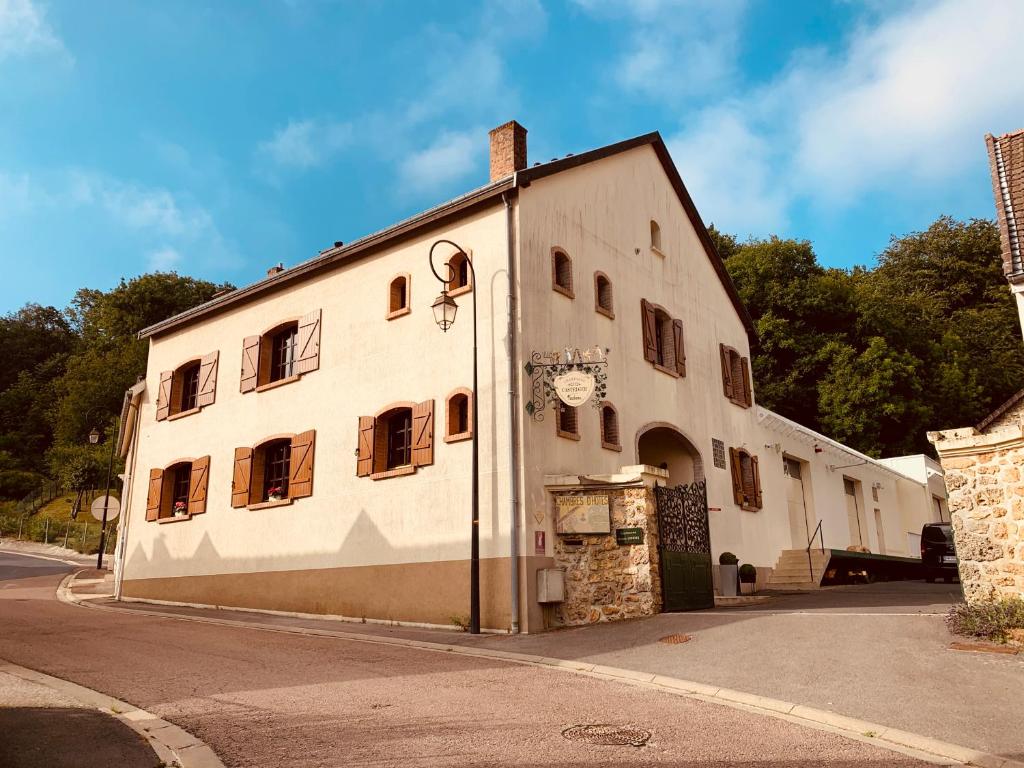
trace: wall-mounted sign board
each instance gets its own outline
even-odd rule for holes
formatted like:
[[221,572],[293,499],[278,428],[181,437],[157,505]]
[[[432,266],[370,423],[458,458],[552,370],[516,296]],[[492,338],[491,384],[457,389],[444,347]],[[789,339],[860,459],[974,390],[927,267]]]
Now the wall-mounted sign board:
[[607,534],[611,533],[609,499],[607,494],[560,494],[555,496],[556,506],[556,532],[560,534]]
[[629,528],[618,528],[615,530],[616,540],[616,544],[621,546],[626,545],[642,545],[644,542],[644,532],[643,528],[635,527]]

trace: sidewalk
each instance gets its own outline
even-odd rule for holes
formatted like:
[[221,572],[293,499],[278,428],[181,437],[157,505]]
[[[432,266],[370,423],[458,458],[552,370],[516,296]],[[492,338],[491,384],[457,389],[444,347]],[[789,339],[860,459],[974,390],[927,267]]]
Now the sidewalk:
[[[872,609],[842,612],[800,608],[799,601],[790,601],[786,610],[736,609],[653,616],[647,619],[528,635],[471,635],[454,631],[220,609],[116,602],[110,596],[109,578],[102,583],[90,578],[63,591],[63,599],[109,610],[180,617],[189,620],[419,647],[428,650],[463,653],[556,668],[678,692],[686,696],[771,713],[779,718],[833,727],[851,737],[869,735],[880,740],[975,765],[1024,768],[1024,718],[1019,707],[1020,690],[1024,690],[1024,656],[996,656],[948,651],[949,638],[931,594],[889,598],[912,606],[884,605],[877,595],[865,601]],[[680,644],[658,642],[668,635],[687,633],[692,641]],[[857,601],[856,592],[845,601]]]
[[[97,563],[97,556],[81,554],[74,550],[65,548],[54,544],[44,544],[40,542],[21,541],[7,537],[0,540],[0,551],[9,551],[13,553],[38,556],[62,561],[71,564],[86,566]],[[110,567],[113,562],[113,555],[108,555],[104,557],[106,567]]]
[[18,677],[0,668],[0,764],[6,768],[108,768],[115,765],[124,768],[154,768],[163,763],[140,734],[110,714],[106,714],[50,687]]

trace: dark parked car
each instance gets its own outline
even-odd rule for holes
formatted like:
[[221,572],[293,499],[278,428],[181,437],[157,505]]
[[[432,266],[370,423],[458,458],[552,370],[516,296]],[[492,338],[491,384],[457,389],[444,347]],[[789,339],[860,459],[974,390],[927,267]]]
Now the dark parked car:
[[921,538],[921,558],[925,573],[925,580],[930,583],[940,578],[948,582],[958,578],[958,562],[954,544],[951,523],[938,522],[925,524],[922,529]]

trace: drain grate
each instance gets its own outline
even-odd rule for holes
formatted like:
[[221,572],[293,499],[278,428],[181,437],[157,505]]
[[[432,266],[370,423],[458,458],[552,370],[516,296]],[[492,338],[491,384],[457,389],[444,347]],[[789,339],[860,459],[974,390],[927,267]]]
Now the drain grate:
[[651,737],[651,732],[631,726],[619,726],[603,724],[592,724],[590,725],[575,725],[563,730],[562,735],[566,740],[596,745],[621,746],[630,746],[639,747],[644,746]]
[[660,638],[658,642],[669,644],[678,644],[685,643],[691,640],[691,636],[679,633],[681,634],[673,634]]

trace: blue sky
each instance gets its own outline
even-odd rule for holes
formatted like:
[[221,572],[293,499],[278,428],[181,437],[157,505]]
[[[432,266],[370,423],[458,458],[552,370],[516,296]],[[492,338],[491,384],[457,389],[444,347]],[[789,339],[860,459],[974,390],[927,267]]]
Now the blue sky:
[[869,264],[892,235],[922,229],[943,212],[967,218],[995,215],[982,135],[1024,128],[1023,3],[1018,0],[923,2],[824,0],[489,0],[473,3],[438,2],[186,1],[85,3],[76,1],[0,0],[0,252],[7,289],[0,296],[0,313],[30,301],[64,306],[78,287],[110,288],[119,279],[157,268],[246,285],[277,261],[294,266],[337,240],[350,241],[487,181],[487,129],[515,117],[528,128],[531,159],[552,159],[653,130],[661,130],[705,221],[742,237],[772,233],[810,239],[825,265]]

